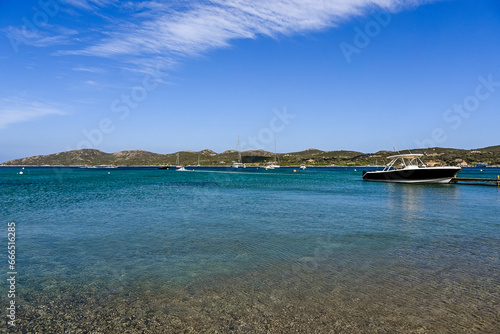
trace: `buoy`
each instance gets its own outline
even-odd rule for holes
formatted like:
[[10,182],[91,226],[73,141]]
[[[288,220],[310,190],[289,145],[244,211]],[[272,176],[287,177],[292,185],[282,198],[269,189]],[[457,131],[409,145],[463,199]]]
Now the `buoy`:
[[296,173],[297,172],[294,168],[293,172]]

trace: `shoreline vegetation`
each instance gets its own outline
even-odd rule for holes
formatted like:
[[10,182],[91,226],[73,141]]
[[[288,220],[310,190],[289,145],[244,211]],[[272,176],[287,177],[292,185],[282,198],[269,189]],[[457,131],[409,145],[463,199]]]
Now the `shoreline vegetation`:
[[[221,167],[230,167],[233,162],[238,160],[238,150],[229,150],[219,153],[206,149],[198,152],[192,151],[184,151],[167,154],[161,154],[140,150],[130,150],[111,153],[106,153],[96,149],[82,149],[46,155],[40,155],[7,161],[0,164],[0,166],[13,166],[25,167],[29,166],[48,167],[126,167],[130,166],[139,167],[152,167],[175,166],[178,154],[184,166]],[[312,167],[325,167],[336,166],[347,167],[370,166],[383,166],[388,162],[386,157],[400,153],[393,151],[379,151],[375,153],[366,153],[346,150],[326,151],[315,149],[309,149],[299,152],[277,153],[281,166],[297,167],[302,164]],[[410,153],[422,153],[424,162],[429,165],[446,165],[466,167],[481,164],[496,167],[500,166],[500,145],[468,150],[463,149],[441,148],[413,149]],[[248,167],[260,167],[274,161],[275,153],[262,150],[249,150],[241,152],[242,160]],[[408,153],[409,149],[401,152]]]

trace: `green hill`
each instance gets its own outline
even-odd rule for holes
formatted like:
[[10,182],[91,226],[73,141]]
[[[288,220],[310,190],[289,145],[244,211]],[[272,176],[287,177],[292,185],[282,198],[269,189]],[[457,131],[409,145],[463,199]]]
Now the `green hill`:
[[[229,150],[219,153],[206,149],[198,152],[190,151],[184,151],[168,154],[161,154],[140,150],[129,150],[112,153],[107,153],[94,149],[84,149],[57,153],[48,155],[41,155],[12,160],[0,164],[2,166],[11,166],[15,165],[28,166],[148,166],[175,165],[178,157],[181,165],[194,165],[217,166],[227,166],[238,159],[238,152],[234,150]],[[388,162],[387,157],[398,153],[390,151],[381,151],[374,153],[367,153],[341,150],[337,151],[324,151],[311,148],[304,151],[278,154],[279,162],[283,165],[298,165],[303,163],[314,166],[337,165],[343,166],[356,165],[382,165]],[[465,164],[474,165],[480,161],[492,165],[500,165],[500,145],[470,150],[437,147],[425,149],[414,149],[411,153],[424,153],[423,161],[449,165]],[[262,165],[275,160],[275,154],[264,150],[251,150],[242,152],[242,161],[248,165]]]

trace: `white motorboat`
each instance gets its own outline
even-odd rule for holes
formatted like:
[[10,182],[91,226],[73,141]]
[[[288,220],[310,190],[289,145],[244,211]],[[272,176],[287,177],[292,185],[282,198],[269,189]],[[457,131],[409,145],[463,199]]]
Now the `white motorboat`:
[[402,154],[398,155],[390,156],[388,158],[392,159],[390,163],[386,165],[383,170],[363,171],[363,180],[368,181],[390,182],[401,183],[449,183],[455,177],[457,173],[461,171],[461,167],[445,166],[430,167],[424,164],[420,158],[424,154]]

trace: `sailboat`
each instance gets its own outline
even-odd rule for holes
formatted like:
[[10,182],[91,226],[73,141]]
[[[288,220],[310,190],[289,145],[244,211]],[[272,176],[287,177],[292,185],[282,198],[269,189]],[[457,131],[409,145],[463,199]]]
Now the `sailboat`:
[[242,164],[241,150],[239,136],[238,139],[238,157],[239,157],[237,162],[233,162],[232,167],[233,168],[246,168],[246,166],[243,162]]
[[179,164],[179,153],[178,151],[176,158],[176,165],[177,169],[175,170],[180,171],[186,171],[185,167]]
[[276,151],[276,140],[275,143],[275,161],[267,164],[264,168],[267,170],[272,170],[281,167],[279,163],[279,160]]

